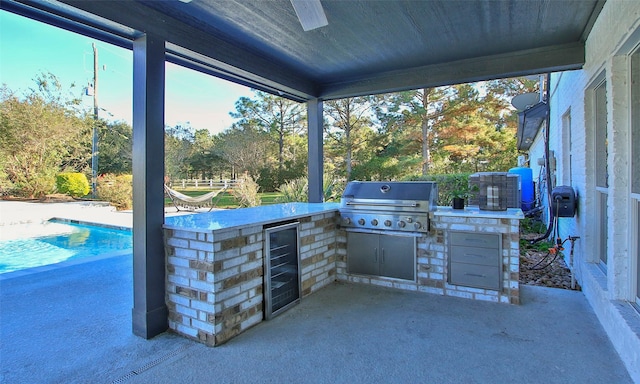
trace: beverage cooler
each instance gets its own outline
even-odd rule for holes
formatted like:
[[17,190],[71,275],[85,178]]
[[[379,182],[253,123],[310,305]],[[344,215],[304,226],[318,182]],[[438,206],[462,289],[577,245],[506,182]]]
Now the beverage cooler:
[[265,318],[269,319],[281,313],[300,301],[300,285],[299,240],[298,235],[299,223],[294,222],[264,228],[265,248]]

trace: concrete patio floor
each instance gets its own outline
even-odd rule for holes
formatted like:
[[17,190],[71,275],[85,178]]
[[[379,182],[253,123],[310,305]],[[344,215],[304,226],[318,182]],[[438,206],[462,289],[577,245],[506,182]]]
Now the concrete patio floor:
[[557,289],[523,286],[521,306],[513,306],[349,284],[336,283],[302,300],[300,304],[275,319],[260,324],[219,347],[211,348],[167,332],[148,341],[131,334],[132,283],[130,254],[49,269],[0,280],[0,329],[1,383],[202,383],[207,382],[240,383],[264,382],[279,383],[534,383],[631,383],[630,378],[590,307],[581,293]]

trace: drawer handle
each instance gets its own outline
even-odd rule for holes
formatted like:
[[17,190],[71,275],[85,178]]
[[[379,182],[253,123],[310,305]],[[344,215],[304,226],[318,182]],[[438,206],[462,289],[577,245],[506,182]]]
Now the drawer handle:
[[465,273],[465,275],[474,277],[478,277],[483,278],[487,276],[485,275],[479,274],[469,273]]
[[487,246],[491,245],[491,243],[484,240],[479,240],[469,239],[468,241],[467,239],[467,244],[472,243],[472,244],[476,244],[478,246],[483,245]]
[[465,256],[475,257],[484,258],[486,257],[483,255],[473,254],[465,253]]

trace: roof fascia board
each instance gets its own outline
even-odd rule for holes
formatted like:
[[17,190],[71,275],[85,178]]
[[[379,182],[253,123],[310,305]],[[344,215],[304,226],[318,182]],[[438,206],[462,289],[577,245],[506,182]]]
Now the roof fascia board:
[[286,87],[268,80],[256,78],[253,74],[230,66],[194,52],[191,52],[168,42],[167,47],[166,61],[194,70],[242,85],[263,91],[299,102],[304,102],[314,97],[298,91],[298,90]]
[[593,27],[603,8],[605,4],[606,0],[598,0],[595,4],[593,10],[585,27],[581,36],[581,40],[586,41]]
[[[269,88],[280,90],[285,94],[303,95],[305,99],[317,97],[318,87],[316,83],[293,70],[248,50],[239,47],[219,37],[208,34],[137,2],[129,0],[125,1],[102,1],[60,0],[64,3],[90,13],[129,27],[144,33],[152,33],[158,35],[167,42],[179,47],[184,47],[188,51],[210,58],[229,73],[236,74],[247,82],[254,83],[257,89],[269,83]],[[234,82],[235,77],[226,78]],[[198,63],[199,59],[194,57],[194,61]]]
[[[123,48],[132,49],[133,45],[133,40],[140,35],[137,31],[111,21],[92,15],[57,2],[45,1],[35,1],[23,2],[11,0],[4,0],[0,2],[0,9],[31,19],[76,33],[103,41]],[[86,21],[90,19],[90,24]]]
[[321,90],[320,97],[325,100],[401,91],[413,89],[434,87],[455,84],[468,83],[486,80],[523,76],[542,73],[579,69],[583,67],[585,59],[585,46],[583,42],[573,43],[539,48],[458,61],[412,68],[405,70],[388,72],[348,81],[325,84]]

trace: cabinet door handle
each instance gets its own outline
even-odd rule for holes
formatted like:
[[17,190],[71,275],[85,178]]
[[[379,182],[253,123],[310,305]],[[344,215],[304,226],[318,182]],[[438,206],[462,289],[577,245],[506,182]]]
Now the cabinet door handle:
[[377,247],[373,249],[375,249],[374,256],[375,254],[375,258],[374,261],[377,262],[378,262],[378,249]]
[[385,251],[383,247],[382,250],[382,256],[381,263],[384,264],[385,262]]

